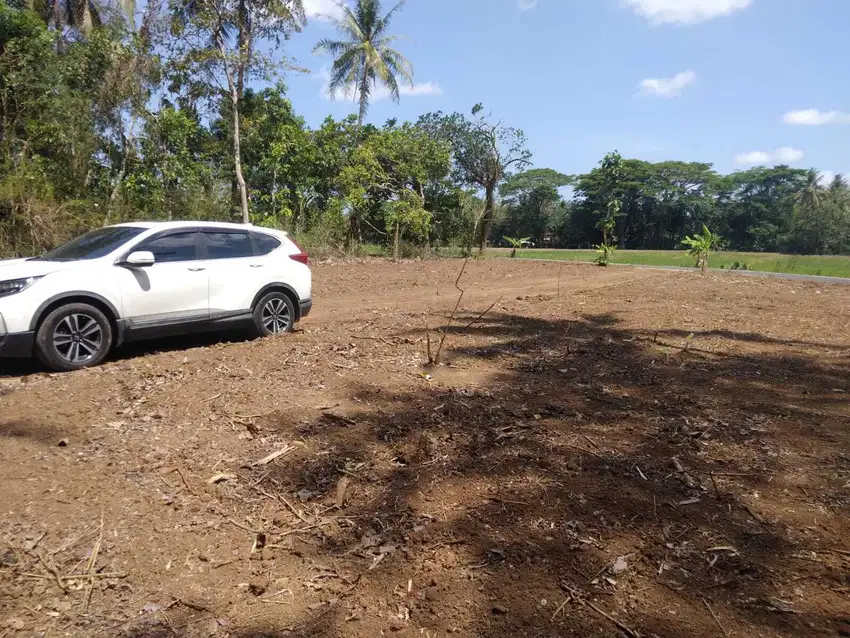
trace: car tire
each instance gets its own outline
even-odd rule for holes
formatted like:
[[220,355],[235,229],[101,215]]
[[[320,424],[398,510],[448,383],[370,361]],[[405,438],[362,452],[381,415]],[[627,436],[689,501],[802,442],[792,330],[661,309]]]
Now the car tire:
[[38,359],[47,367],[56,371],[71,371],[96,365],[102,362],[112,347],[113,333],[111,324],[102,311],[95,307],[84,303],[71,303],[53,310],[41,323],[36,335],[35,352]]
[[253,312],[253,320],[258,333],[262,336],[268,336],[293,331],[296,320],[295,306],[289,296],[281,292],[270,292],[262,297],[256,305]]

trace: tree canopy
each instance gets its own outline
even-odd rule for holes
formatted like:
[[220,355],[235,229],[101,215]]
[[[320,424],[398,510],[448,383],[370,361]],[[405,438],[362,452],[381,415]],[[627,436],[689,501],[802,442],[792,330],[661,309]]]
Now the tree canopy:
[[[413,122],[368,123],[359,114],[310,127],[288,96],[284,75],[297,72],[287,60],[284,47],[305,22],[300,0],[160,0],[144,4],[136,26],[131,5],[108,5],[90,0],[45,13],[41,4],[0,2],[0,257],[33,255],[91,227],[139,219],[214,219],[247,221],[290,230],[309,245],[348,250],[360,243],[383,243],[399,257],[445,247],[478,248],[510,238],[527,238],[534,246],[591,247],[603,240],[618,248],[679,249],[684,237],[700,235],[705,224],[729,249],[831,254],[850,253],[850,189],[841,175],[826,184],[818,172],[782,166],[754,168],[723,175],[704,162],[670,161],[652,163],[611,153],[586,174],[567,175],[547,166],[535,166],[524,132],[478,105],[464,113],[425,113]],[[400,5],[383,14],[377,1],[360,0],[346,15],[350,29],[339,47],[327,41],[319,46],[348,61],[338,68],[343,85],[353,78],[395,87],[365,43],[402,82],[408,66],[390,50],[389,20]],[[365,38],[354,39],[354,19]]]

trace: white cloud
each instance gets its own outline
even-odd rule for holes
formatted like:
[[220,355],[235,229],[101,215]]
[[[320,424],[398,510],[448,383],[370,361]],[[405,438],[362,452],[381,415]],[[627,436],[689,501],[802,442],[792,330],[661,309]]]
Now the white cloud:
[[[416,83],[412,86],[402,84],[398,87],[400,95],[406,97],[431,96],[440,96],[444,94],[438,83],[430,81],[428,82]],[[322,83],[321,96],[327,99],[355,101],[355,91],[353,86],[336,90],[333,96],[329,96],[328,89],[330,78],[330,70],[325,66],[316,74]],[[370,99],[371,103],[391,98],[390,92],[385,86],[379,84],[374,87]]]
[[435,82],[430,81],[428,82],[414,84],[412,87],[404,85],[400,87],[400,93],[404,96],[441,96],[443,93],[441,87]]
[[622,0],[626,6],[630,7],[637,13],[645,17],[653,24],[694,24],[722,16],[726,16],[745,9],[751,5],[754,0]]
[[647,95],[652,95],[666,98],[680,96],[684,88],[692,84],[696,81],[696,72],[689,70],[677,74],[671,78],[650,78],[642,80],[639,86],[642,94]]
[[519,9],[523,11],[528,10],[534,9],[538,4],[538,0],[517,0],[517,5]]
[[303,0],[303,5],[305,13],[308,19],[326,20],[330,17],[334,18],[338,18],[342,16],[342,11],[339,4],[334,0]]
[[785,123],[793,125],[816,126],[835,124],[850,124],[850,114],[835,110],[822,112],[817,109],[806,109],[788,112],[782,117]]
[[822,187],[828,187],[833,181],[837,174],[836,172],[827,170],[823,170],[825,171],[820,171],[820,178],[819,182]]
[[740,154],[735,157],[735,162],[740,165],[791,164],[799,162],[804,156],[804,151],[790,147],[781,147],[772,152],[756,151]]
[[774,160],[781,163],[786,163],[788,164],[800,161],[804,155],[804,151],[790,147],[783,147],[774,152]]

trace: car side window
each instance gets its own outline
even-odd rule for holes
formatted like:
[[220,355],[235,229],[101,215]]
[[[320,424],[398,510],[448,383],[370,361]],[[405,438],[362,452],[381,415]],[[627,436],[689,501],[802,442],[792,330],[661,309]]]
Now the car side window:
[[251,236],[256,248],[256,255],[259,256],[267,255],[279,247],[281,243],[276,237],[262,233],[252,233]]
[[247,232],[208,232],[203,233],[206,239],[207,259],[228,259],[248,257],[252,257],[254,253],[250,237]]
[[195,231],[175,233],[150,240],[135,247],[132,251],[149,251],[153,253],[156,263],[162,263],[186,261],[192,261],[197,259],[196,250]]

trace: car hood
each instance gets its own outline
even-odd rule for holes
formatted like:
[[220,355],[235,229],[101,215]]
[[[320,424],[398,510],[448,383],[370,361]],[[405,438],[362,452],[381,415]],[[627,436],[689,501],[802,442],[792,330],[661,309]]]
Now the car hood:
[[59,271],[74,270],[80,268],[84,262],[78,261],[61,262],[53,261],[46,261],[22,259],[0,260],[0,281],[5,281],[30,277],[36,277]]

